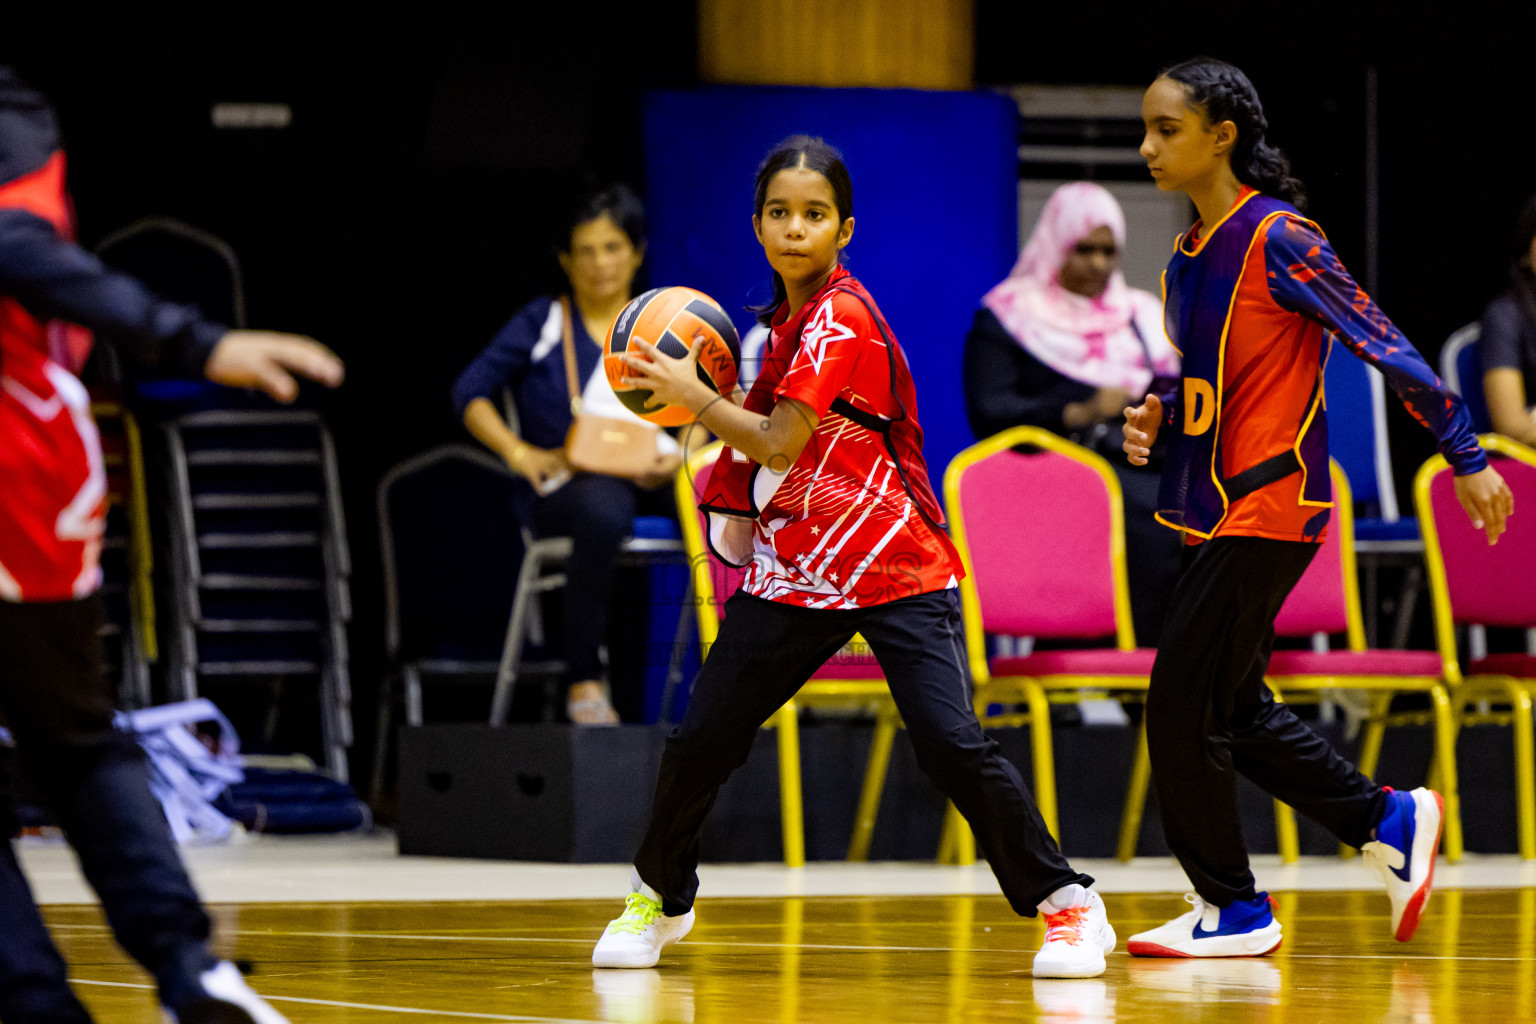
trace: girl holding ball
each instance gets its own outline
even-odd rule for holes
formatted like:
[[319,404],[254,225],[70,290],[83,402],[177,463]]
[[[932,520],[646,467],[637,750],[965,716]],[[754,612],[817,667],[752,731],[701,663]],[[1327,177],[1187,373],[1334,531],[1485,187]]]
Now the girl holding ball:
[[981,729],[970,702],[957,587],[964,568],[946,533],[923,459],[913,380],[904,355],[867,290],[841,266],[840,254],[854,235],[852,182],[838,152],[821,140],[796,135],[774,148],[757,172],[753,227],[774,275],[775,299],[758,313],[772,334],[761,371],[741,405],[722,398],[697,380],[697,347],[684,359],[669,358],[648,345],[627,360],[630,384],[650,388],[659,402],[687,407],[725,443],[700,504],[710,520],[709,542],[722,561],[749,568],[740,590],[726,602],[721,629],[694,685],[684,720],[667,740],[648,829],[636,858],[626,910],[603,934],[592,955],[598,967],[649,967],[693,926],[700,833],[721,784],[745,760],[756,731],[825,661],[860,633],[882,666],[924,771],[966,817],[1014,909],[1023,916],[1046,914],[1048,935],[1032,966],[1036,977],[1091,977],[1102,974],[1115,937],[1091,878],[1073,869],[1058,849],[1018,773]]

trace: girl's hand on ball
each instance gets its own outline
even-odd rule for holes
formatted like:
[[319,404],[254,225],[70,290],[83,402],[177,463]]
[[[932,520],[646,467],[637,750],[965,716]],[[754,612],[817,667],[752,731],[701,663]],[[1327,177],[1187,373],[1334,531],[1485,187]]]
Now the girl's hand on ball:
[[665,355],[650,343],[636,338],[631,344],[642,353],[644,358],[627,352],[622,358],[629,374],[621,382],[626,385],[648,389],[652,392],[654,405],[681,405],[692,408],[689,399],[699,399],[702,391],[704,402],[714,396],[698,379],[697,362],[705,343],[704,339],[696,340],[685,357],[676,358]]

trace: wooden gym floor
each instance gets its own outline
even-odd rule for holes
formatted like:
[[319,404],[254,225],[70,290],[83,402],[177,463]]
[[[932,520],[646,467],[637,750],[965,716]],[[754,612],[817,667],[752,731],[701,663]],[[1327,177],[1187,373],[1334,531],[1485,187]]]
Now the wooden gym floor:
[[[1476,854],[1437,869],[1437,888],[1418,939],[1403,946],[1389,939],[1386,895],[1358,858],[1308,857],[1287,866],[1272,855],[1254,856],[1256,876],[1277,896],[1287,941],[1275,957],[1235,961],[1144,961],[1116,952],[1099,980],[1035,982],[1028,973],[1042,925],[1012,915],[985,863],[962,869],[929,863],[814,863],[793,871],[774,864],[703,865],[699,924],[653,971],[593,971],[590,948],[628,890],[625,865],[542,864],[399,856],[390,832],[372,834],[325,837],[257,836],[226,845],[182,850],[195,882],[213,910],[219,953],[255,964],[252,983],[296,1024],[407,1024],[411,1021],[646,1022],[839,1024],[996,1021],[1077,1024],[1192,1021],[1226,1024],[1418,1024],[1536,1020],[1536,861]],[[68,847],[25,841],[17,851],[83,997],[101,1024],[155,1024],[159,1019],[148,977],[113,943]],[[1171,858],[1139,858],[1132,862],[1074,860],[1097,881],[1120,939],[1183,912],[1186,880]]]
[[[652,971],[595,971],[588,960],[592,943],[621,901],[256,903],[214,905],[220,953],[255,963],[254,985],[296,1024],[368,1024],[410,1020],[558,1022],[829,1022],[1033,1021],[1078,1024],[1181,1021],[1253,1024],[1358,1024],[1536,1020],[1536,888],[1437,890],[1418,938],[1405,946],[1389,939],[1386,896],[1379,890],[1276,893],[1286,944],[1271,958],[1219,961],[1150,961],[1124,955],[1124,937],[1188,909],[1177,894],[1111,893],[1105,901],[1122,940],[1105,976],[1083,981],[1033,981],[1028,972],[1042,926],[1015,917],[1000,896],[980,894],[880,897],[701,898],[696,929]],[[157,1021],[149,980],[114,944],[95,906],[62,903],[44,907],[81,995],[100,1022]]]

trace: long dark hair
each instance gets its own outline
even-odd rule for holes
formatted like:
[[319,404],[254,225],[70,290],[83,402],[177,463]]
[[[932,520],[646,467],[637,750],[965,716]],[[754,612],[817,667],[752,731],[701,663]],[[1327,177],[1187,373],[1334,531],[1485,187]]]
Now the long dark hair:
[[1530,331],[1536,334],[1536,267],[1532,263],[1530,254],[1533,242],[1536,238],[1536,193],[1526,201],[1516,220],[1515,236],[1518,248],[1510,268],[1512,290]]
[[1256,90],[1245,74],[1235,66],[1213,58],[1198,57],[1175,64],[1159,74],[1184,86],[1190,107],[1200,110],[1208,124],[1214,125],[1230,119],[1237,128],[1237,138],[1231,152],[1231,168],[1239,181],[1269,195],[1285,200],[1300,210],[1306,209],[1306,195],[1303,183],[1291,174],[1290,162],[1282,151],[1266,142],[1267,122]]
[[[827,180],[833,191],[839,223],[853,216],[853,191],[850,177],[840,152],[821,138],[798,134],[782,141],[766,156],[756,172],[754,195],[754,214],[761,218],[769,184],[776,173],[787,168],[801,168],[817,172]],[[773,272],[773,294],[772,302],[759,306],[747,306],[748,310],[756,314],[758,323],[769,326],[776,310],[787,299],[787,291],[780,274]]]

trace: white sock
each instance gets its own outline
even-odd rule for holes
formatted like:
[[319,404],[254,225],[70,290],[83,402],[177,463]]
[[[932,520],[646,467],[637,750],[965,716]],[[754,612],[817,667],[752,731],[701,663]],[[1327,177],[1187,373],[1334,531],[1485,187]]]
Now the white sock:
[[631,872],[631,891],[640,893],[644,895],[648,898],[658,903],[663,902],[659,894],[653,889],[643,882],[638,874],[638,870],[632,867]]
[[1049,896],[1047,900],[1038,905],[1038,910],[1043,914],[1057,913],[1065,909],[1086,904],[1087,889],[1079,883],[1072,883],[1057,890]]

